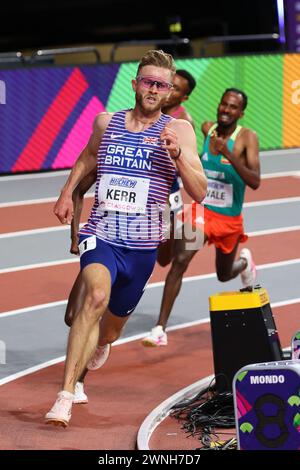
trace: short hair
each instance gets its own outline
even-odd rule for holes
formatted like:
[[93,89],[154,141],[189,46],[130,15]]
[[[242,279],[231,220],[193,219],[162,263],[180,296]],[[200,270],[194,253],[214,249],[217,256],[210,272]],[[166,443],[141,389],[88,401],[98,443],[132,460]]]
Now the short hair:
[[242,111],[243,110],[245,110],[247,106],[248,102],[248,98],[246,94],[246,93],[239,89],[233,87],[231,88],[227,88],[224,92],[221,98],[222,100],[226,93],[230,92],[241,95],[243,99]]
[[187,95],[190,95],[191,93],[194,89],[196,85],[196,81],[192,75],[187,71],[183,69],[178,69],[177,71],[176,69],[176,74],[187,80],[188,84],[188,90]]
[[138,66],[137,75],[139,74],[141,68],[148,65],[156,66],[158,67],[165,68],[171,71],[172,77],[173,77],[176,71],[176,67],[172,55],[168,54],[161,50],[149,50],[141,59]]

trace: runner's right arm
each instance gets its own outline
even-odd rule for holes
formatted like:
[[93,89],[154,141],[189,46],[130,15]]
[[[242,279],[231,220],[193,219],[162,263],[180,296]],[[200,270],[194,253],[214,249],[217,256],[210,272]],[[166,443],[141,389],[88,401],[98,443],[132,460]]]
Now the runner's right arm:
[[203,122],[201,126],[201,130],[204,136],[204,138],[206,138],[209,130],[212,126],[215,123],[212,121],[206,121],[204,122]]
[[97,174],[96,171],[93,171],[87,175],[78,185],[74,191],[72,196],[74,209],[74,214],[71,225],[71,246],[70,251],[72,254],[79,255],[78,244],[78,235],[80,221],[83,205],[84,196],[85,194],[95,182]]
[[179,119],[183,119],[189,122],[192,126],[195,131],[195,124],[193,120],[191,115],[189,114],[185,108],[183,108],[183,110],[178,117]]
[[207,180],[203,170],[203,168],[198,155],[196,137],[195,133],[190,123],[185,120],[179,119],[172,119],[165,127],[161,135],[162,147],[166,149],[175,163],[176,168],[182,180],[184,187],[187,192],[196,202],[200,202],[205,198],[207,187]]
[[72,193],[80,181],[87,175],[96,168],[97,162],[97,154],[101,140],[112,116],[112,113],[100,113],[95,119],[91,136],[88,143],[81,153],[75,164],[61,193],[54,207],[54,212],[62,224],[71,224],[73,216],[73,208]]

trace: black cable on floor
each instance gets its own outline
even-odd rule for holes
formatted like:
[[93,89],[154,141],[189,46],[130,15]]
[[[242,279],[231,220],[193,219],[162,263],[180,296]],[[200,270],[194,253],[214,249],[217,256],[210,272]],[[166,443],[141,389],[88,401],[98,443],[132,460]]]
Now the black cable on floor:
[[235,437],[224,442],[218,440],[218,436],[215,430],[216,428],[227,429],[235,427],[234,407],[233,402],[233,396],[231,392],[219,392],[215,389],[214,380],[206,388],[202,390],[194,397],[190,400],[184,401],[174,405],[169,415],[183,422],[182,428],[190,436],[197,436],[201,442],[203,447],[196,450],[227,450],[236,448],[236,442]]

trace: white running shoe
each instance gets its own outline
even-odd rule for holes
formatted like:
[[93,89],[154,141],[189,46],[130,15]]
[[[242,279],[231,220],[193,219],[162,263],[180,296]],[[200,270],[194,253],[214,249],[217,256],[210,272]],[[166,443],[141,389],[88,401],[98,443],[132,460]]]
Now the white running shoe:
[[87,369],[90,370],[96,370],[103,366],[104,364],[107,360],[109,356],[111,348],[111,344],[108,344],[104,346],[97,346],[96,350],[94,354],[90,360],[87,365]]
[[67,427],[69,422],[71,418],[71,410],[73,402],[74,396],[71,392],[64,391],[59,392],[56,400],[53,406],[49,412],[45,416],[45,420],[46,424],[52,424],[56,426],[60,426]]
[[84,391],[84,383],[82,382],[77,382],[75,386],[74,396],[73,403],[76,404],[87,404],[88,402],[88,398]]
[[256,267],[251,254],[250,250],[246,248],[243,248],[240,253],[240,258],[244,258],[247,262],[247,266],[246,267],[241,273],[241,277],[242,283],[244,287],[254,286],[255,281],[256,277]]
[[142,340],[142,342],[143,346],[148,347],[166,346],[168,344],[167,335],[160,324],[152,329],[149,335]]

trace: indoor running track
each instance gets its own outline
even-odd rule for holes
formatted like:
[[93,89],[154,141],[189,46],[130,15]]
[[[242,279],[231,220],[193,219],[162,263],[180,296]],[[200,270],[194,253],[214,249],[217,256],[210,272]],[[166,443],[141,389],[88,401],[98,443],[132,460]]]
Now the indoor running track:
[[[135,449],[138,428],[147,414],[161,402],[179,390],[213,373],[209,322],[208,297],[212,293],[240,288],[239,279],[225,284],[218,283],[214,273],[214,249],[206,247],[197,254],[185,275],[184,283],[170,320],[169,347],[156,349],[145,349],[140,344],[140,339],[153,325],[158,314],[164,279],[168,268],[156,268],[144,296],[128,324],[121,340],[114,346],[109,362],[99,371],[89,375],[87,381],[89,405],[75,405],[70,426],[65,430],[44,425],[43,416],[51,406],[60,387],[67,334],[63,319],[67,295],[78,271],[78,259],[69,254],[69,228],[59,225],[52,213],[53,204],[66,178],[67,172],[0,177],[0,261],[1,304],[0,309],[0,345],[6,345],[6,364],[0,364],[0,388],[1,416],[0,449]],[[299,304],[300,249],[300,150],[262,152],[261,157],[263,178],[261,187],[256,191],[247,190],[244,212],[246,230],[250,236],[247,246],[253,251],[258,268],[258,281],[269,293],[282,345],[288,347],[292,335],[300,326]],[[154,436],[155,448],[172,448],[170,443]],[[181,448],[195,448],[195,443],[182,436]],[[86,202],[85,218],[93,199],[89,196]]]

